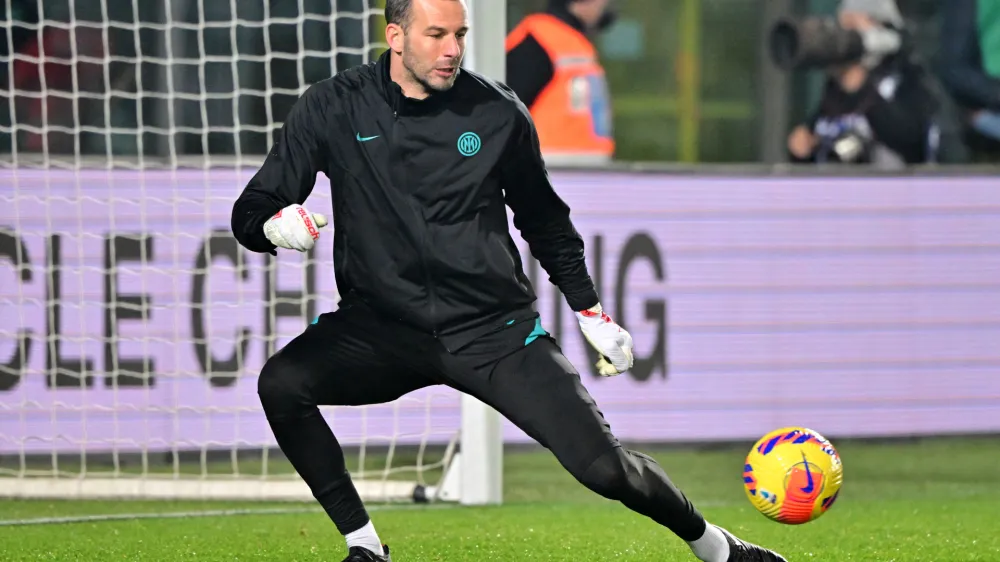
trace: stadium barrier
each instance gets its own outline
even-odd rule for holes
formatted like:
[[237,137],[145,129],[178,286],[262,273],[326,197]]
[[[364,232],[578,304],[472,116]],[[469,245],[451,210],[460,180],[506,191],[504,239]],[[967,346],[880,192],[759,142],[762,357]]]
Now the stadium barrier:
[[[806,425],[833,437],[1000,432],[1000,187],[993,177],[821,176],[554,170],[551,175],[586,242],[588,262],[606,308],[634,335],[637,365],[630,373],[614,379],[598,378],[570,311],[532,259],[525,262],[540,294],[543,327],[558,337],[620,439],[631,441],[749,440],[782,425]],[[195,170],[152,171],[3,169],[0,178],[0,455],[57,452],[257,448],[274,446],[256,396],[256,376],[267,355],[299,332],[318,313],[335,309],[337,299],[329,232],[309,256],[282,254],[278,259],[301,266],[278,276],[271,257],[245,253],[228,234],[231,203],[253,171]],[[428,389],[390,405],[326,411],[344,444],[448,442],[459,424],[459,400],[447,389]],[[329,189],[322,179],[307,204],[315,211],[329,211]],[[507,443],[527,441],[521,432],[505,424]],[[528,247],[514,234],[524,257]]]

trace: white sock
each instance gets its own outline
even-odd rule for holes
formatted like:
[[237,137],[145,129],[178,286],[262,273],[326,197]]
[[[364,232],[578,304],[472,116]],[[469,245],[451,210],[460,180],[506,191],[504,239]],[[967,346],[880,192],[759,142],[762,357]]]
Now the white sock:
[[380,556],[383,554],[383,549],[382,544],[376,532],[373,524],[370,520],[366,525],[359,529],[345,535],[348,548],[357,546],[362,547]]
[[702,537],[694,541],[688,543],[696,557],[703,562],[727,562],[730,553],[728,541],[722,532],[715,526],[711,524],[707,524],[706,530]]

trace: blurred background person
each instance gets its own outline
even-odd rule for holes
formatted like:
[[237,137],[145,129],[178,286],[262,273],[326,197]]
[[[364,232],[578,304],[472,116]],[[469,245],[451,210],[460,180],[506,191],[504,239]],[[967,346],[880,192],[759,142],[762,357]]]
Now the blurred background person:
[[798,67],[822,68],[828,77],[818,107],[808,121],[794,128],[788,137],[787,147],[792,162],[869,164],[881,168],[899,168],[906,165],[934,161],[936,152],[938,132],[934,120],[938,104],[926,80],[927,72],[916,60],[906,40],[903,17],[893,0],[843,0],[839,6],[836,21],[813,18],[777,27],[772,40],[772,50],[779,63],[787,68]]
[[[7,125],[12,121],[28,125],[20,129],[19,150],[35,152],[73,153],[77,148],[77,140],[73,132],[77,125],[99,126],[104,124],[92,119],[94,107],[101,103],[95,99],[105,91],[101,61],[107,57],[111,39],[105,41],[100,30],[90,26],[48,25],[41,20],[43,12],[49,17],[71,19],[69,6],[48,2],[37,2],[33,0],[12,0],[0,7],[0,20],[10,25],[0,28],[0,60],[5,63],[0,71],[0,83],[12,88],[13,105],[4,100],[4,113],[14,112],[0,116],[0,124]],[[0,151],[13,151],[15,140],[13,136],[0,139]],[[86,12],[87,2],[81,0],[78,12]],[[88,95],[77,95],[81,91]]]
[[941,80],[949,94],[962,109],[962,117],[971,159],[978,161],[1000,161],[1000,2],[993,0],[986,1],[968,0],[950,0],[941,4],[942,15],[941,52]]
[[507,83],[529,109],[535,122],[542,151],[550,161],[580,164],[595,164],[609,161],[613,157],[615,146],[613,138],[610,100],[604,69],[599,62],[592,36],[609,27],[615,17],[609,0],[551,0],[545,12],[528,15],[506,37],[506,55]]

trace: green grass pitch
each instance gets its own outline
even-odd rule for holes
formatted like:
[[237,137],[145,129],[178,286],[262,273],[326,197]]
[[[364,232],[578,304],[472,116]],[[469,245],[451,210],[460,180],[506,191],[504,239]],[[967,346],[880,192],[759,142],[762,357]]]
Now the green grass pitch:
[[[819,520],[802,526],[782,526],[754,512],[742,491],[741,472],[746,447],[725,447],[712,450],[656,449],[649,450],[710,519],[743,537],[778,549],[791,561],[1000,562],[1000,437],[981,437],[886,443],[836,442],[845,464],[845,485],[836,505]],[[505,471],[505,505],[487,508],[420,506],[374,508],[372,515],[382,539],[391,545],[396,562],[435,561],[571,561],[628,560],[643,561],[694,560],[685,545],[666,530],[612,502],[594,496],[565,474],[546,451],[507,453]],[[307,513],[115,521],[9,527],[0,527],[0,560],[131,561],[219,560],[338,561],[344,557],[343,540],[323,513]],[[277,506],[215,503],[0,501],[0,520],[92,514],[162,512]]]

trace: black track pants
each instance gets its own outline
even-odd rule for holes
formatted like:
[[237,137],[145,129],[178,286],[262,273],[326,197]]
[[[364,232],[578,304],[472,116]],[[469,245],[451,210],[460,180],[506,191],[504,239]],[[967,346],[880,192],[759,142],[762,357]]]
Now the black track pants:
[[442,383],[473,396],[491,406],[550,451],[575,478],[590,489],[664,525],[684,540],[695,540],[704,533],[705,520],[650,457],[622,448],[575,370],[550,336],[531,337],[535,325],[524,321],[479,339],[451,354],[433,337],[384,320],[363,305],[341,303],[341,309],[325,315],[267,361],[259,379],[259,397],[278,444],[343,535],[361,528],[370,519],[350,479],[340,446],[318,409],[319,405],[361,405],[388,402],[423,387]]

